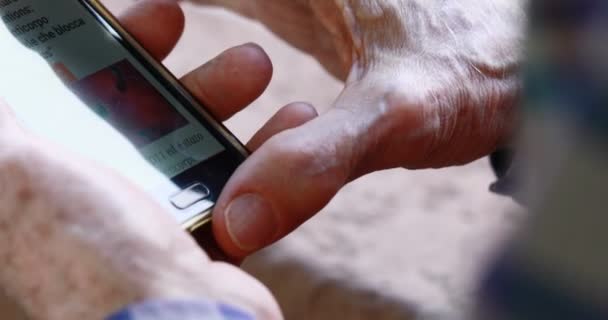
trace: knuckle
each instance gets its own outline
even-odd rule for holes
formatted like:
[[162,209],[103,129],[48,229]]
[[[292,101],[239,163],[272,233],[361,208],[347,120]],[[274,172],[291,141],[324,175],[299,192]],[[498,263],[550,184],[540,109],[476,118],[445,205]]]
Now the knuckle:
[[353,168],[352,164],[354,156],[352,155],[350,143],[347,139],[337,138],[335,135],[340,135],[339,129],[331,132],[334,136],[330,137],[315,134],[305,135],[295,131],[284,134],[271,139],[268,144],[268,150],[272,157],[271,161],[275,161],[284,171],[284,175],[292,178],[293,187],[308,189],[314,186],[316,194],[330,194],[346,183]]
[[508,129],[511,117],[509,115],[513,108],[515,99],[509,97],[510,90],[506,80],[486,79],[477,80],[465,79],[442,91],[442,98],[434,109],[436,113],[438,126],[433,137],[433,141],[426,160],[434,167],[440,167],[448,165],[458,165],[470,162],[488,154],[496,148],[500,136]]
[[437,103],[437,98],[431,91],[425,92],[421,90],[415,93],[410,92],[406,93],[401,90],[393,90],[384,96],[382,114],[375,122],[373,131],[376,135],[377,148],[392,152],[395,160],[389,166],[402,166],[410,168],[417,168],[426,160],[439,139],[438,135],[443,125],[443,120],[441,114],[436,107]]
[[399,89],[393,90],[385,95],[383,116],[380,122],[384,132],[382,138],[389,137],[396,148],[401,148],[399,159],[402,166],[409,168],[423,168],[444,166],[461,152],[456,144],[463,142],[458,138],[471,136],[473,128],[472,123],[478,115],[481,102],[477,102],[484,93],[485,87],[469,86],[466,80],[456,81],[456,77],[437,78],[433,81],[423,81],[428,84],[409,91]]
[[320,149],[317,142],[311,141],[306,137],[299,136],[291,134],[287,134],[277,136],[271,139],[268,144],[269,150],[275,159],[290,170],[295,170],[309,174],[321,168],[321,161],[317,160],[322,157]]
[[462,81],[455,81],[449,86],[445,87],[436,93],[435,104],[431,107],[436,124],[435,130],[431,136],[428,150],[425,161],[429,167],[440,167],[457,164],[460,164],[458,159],[465,157],[468,152],[469,147],[467,144],[476,143],[478,142],[468,138],[473,138],[473,133],[478,126],[476,119],[479,115],[481,103],[480,98],[484,89],[481,87],[468,86],[466,79]]

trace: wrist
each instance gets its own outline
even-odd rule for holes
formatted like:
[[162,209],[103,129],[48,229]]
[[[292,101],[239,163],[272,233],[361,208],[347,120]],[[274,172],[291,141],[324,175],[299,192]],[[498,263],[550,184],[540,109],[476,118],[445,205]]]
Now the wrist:
[[[0,160],[0,256],[3,266],[0,272],[0,286],[32,319],[101,319],[129,304],[153,298],[188,297],[201,297],[204,293],[190,283],[197,277],[196,268],[208,263],[204,255],[178,226],[170,229],[170,217],[153,206],[140,203],[136,196],[121,200],[121,193],[111,194],[105,188],[116,189],[116,185],[106,182],[99,185],[77,169],[78,163],[63,163],[36,147],[16,144],[12,150],[4,149]],[[135,211],[140,212],[141,223],[134,223],[130,219]]]
[[[7,293],[31,319],[101,319],[132,304],[150,300],[184,298],[194,299],[207,297],[206,293],[191,284],[198,278],[187,270],[176,268],[163,262],[132,251],[131,258],[143,267],[115,266],[92,250],[80,250],[79,245],[71,246],[62,245],[63,250],[47,243],[42,251],[29,251],[25,254],[20,247],[19,252],[9,253],[1,258],[7,262],[0,273],[0,283]],[[165,259],[178,259],[168,255]],[[146,252],[146,248],[140,247],[138,249]],[[73,254],[74,251],[82,251],[78,254]]]

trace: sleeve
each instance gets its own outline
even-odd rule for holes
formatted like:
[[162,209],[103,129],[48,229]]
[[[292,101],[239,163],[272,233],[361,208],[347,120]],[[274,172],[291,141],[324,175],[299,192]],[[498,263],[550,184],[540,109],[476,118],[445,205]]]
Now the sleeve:
[[156,301],[148,301],[132,305],[108,317],[107,320],[173,320],[177,319],[184,320],[254,320],[253,316],[233,306],[201,300],[183,301],[169,301],[160,300]]

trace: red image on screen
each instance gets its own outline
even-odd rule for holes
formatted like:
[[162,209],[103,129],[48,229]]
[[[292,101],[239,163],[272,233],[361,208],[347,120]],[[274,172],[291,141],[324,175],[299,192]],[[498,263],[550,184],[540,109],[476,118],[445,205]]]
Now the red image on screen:
[[80,98],[83,102],[125,136],[137,147],[142,147],[188,124],[187,120],[143,77],[133,65],[126,60],[122,61],[71,84],[71,88]]

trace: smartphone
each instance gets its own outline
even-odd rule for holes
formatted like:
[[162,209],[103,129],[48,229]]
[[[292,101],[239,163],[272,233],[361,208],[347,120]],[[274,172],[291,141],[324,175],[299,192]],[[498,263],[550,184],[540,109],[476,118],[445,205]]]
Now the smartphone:
[[185,229],[193,233],[207,225],[210,220],[210,213],[227,180],[248,155],[246,148],[191,95],[174,77],[125,31],[105,7],[98,0],[0,0],[0,93],[15,110],[17,116],[27,128],[70,149],[116,170],[145,190],[170,212]]

